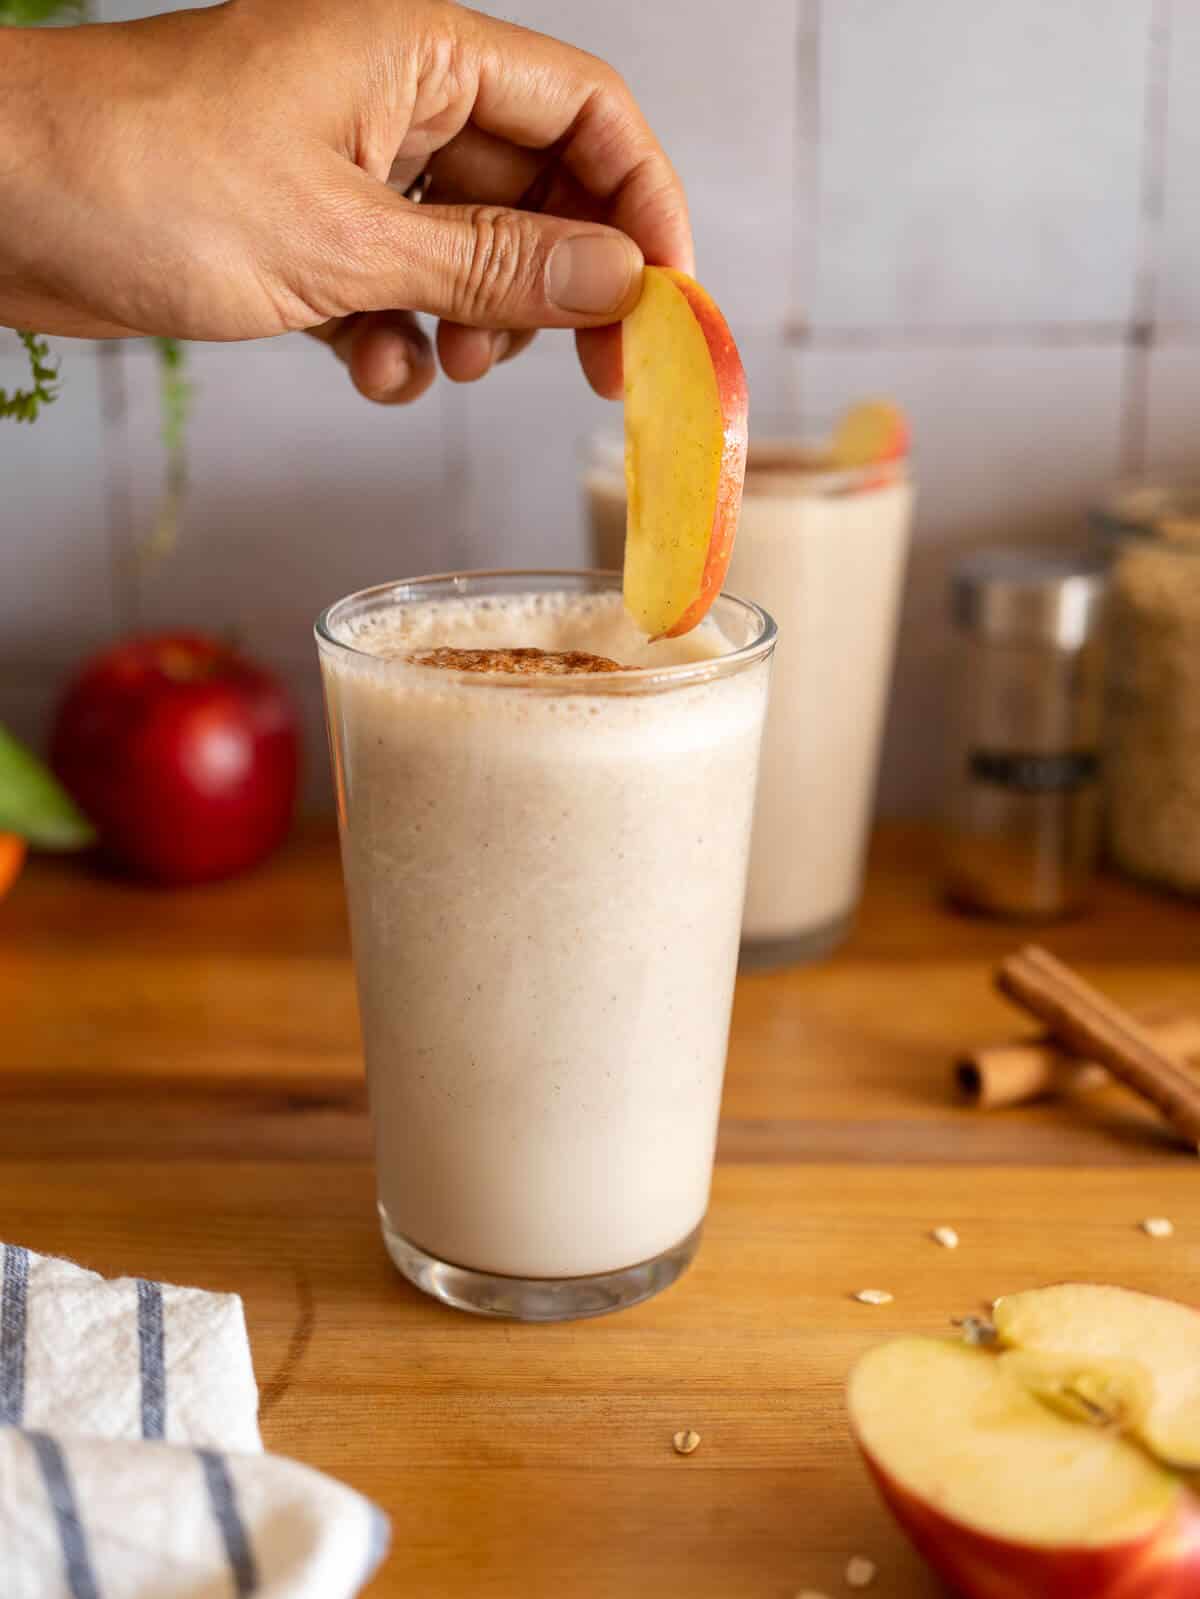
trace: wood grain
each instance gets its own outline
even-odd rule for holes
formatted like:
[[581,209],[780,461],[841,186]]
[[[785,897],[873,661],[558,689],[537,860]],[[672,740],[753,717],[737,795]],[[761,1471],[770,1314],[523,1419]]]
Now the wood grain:
[[[712,1210],[700,1259],[676,1289],[622,1316],[551,1328],[485,1323],[444,1310],[407,1287],[389,1266],[375,1229],[369,1141],[335,848],[327,830],[313,829],[258,876],[202,892],[169,897],[82,876],[66,863],[37,863],[0,912],[0,1001],[6,1017],[0,1085],[0,1233],[111,1273],[132,1272],[238,1291],[246,1298],[269,1445],[337,1474],[381,1502],[395,1522],[395,1552],[370,1594],[440,1599],[789,1598],[804,1587],[840,1594],[846,1559],[862,1552],[878,1562],[880,1599],[935,1599],[940,1592],[879,1507],[848,1442],[840,1393],[849,1364],[875,1340],[900,1331],[935,1331],[1002,1292],[1064,1277],[1093,1277],[1200,1301],[1200,1196],[1192,1166],[1142,1107],[1113,1087],[1078,1105],[1049,1104],[981,1117],[950,1096],[950,1062],[969,1043],[1002,1036],[1016,1018],[990,990],[991,966],[1021,935],[943,912],[930,890],[930,838],[909,828],[882,835],[858,934],[825,966],[740,980]],[[1090,918],[1038,936],[1125,1004],[1200,1004],[1200,913],[1111,883]],[[1148,1213],[1172,1217],[1175,1237],[1150,1241],[1136,1225]],[[684,1426],[703,1435],[694,1456],[675,1456],[670,1436]],[[869,1285],[892,1291],[894,1304],[867,1308],[850,1297]],[[927,1233],[944,1222],[960,1231],[958,1251],[939,1250]]]

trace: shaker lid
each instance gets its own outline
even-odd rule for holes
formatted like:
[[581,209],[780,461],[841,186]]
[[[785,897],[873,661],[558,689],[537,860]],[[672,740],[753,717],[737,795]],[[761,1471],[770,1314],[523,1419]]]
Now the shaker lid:
[[1161,538],[1190,553],[1200,545],[1200,480],[1148,478],[1116,484],[1091,511],[1091,522],[1108,545],[1136,536],[1145,539]]
[[971,553],[957,563],[952,573],[951,602],[953,619],[959,626],[997,641],[1041,643],[1064,649],[1078,649],[1092,636],[1100,617],[1106,588],[1106,566],[1102,559],[1087,554],[1031,548],[988,548]]

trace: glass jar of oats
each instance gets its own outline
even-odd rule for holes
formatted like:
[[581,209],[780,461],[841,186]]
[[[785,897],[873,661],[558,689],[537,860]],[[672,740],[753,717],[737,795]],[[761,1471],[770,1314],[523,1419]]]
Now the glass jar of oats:
[[1111,558],[1109,630],[1109,696],[1105,761],[1108,847],[1113,861],[1129,873],[1185,893],[1200,894],[1200,482],[1144,482],[1116,488],[1093,512],[1093,522]]

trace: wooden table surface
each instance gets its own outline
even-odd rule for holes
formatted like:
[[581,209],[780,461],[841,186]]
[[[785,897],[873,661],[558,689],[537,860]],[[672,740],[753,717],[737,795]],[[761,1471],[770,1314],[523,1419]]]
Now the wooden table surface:
[[[1102,1279],[1200,1301],[1200,1172],[1118,1090],[1089,1103],[983,1114],[959,1107],[949,1091],[949,1059],[965,1044],[1011,1033],[1016,1018],[990,990],[989,970],[1022,931],[951,916],[935,902],[930,834],[901,827],[880,834],[858,934],[830,963],[739,981],[713,1202],[700,1259],[674,1290],[619,1316],[546,1328],[482,1321],[441,1308],[407,1286],[390,1267],[377,1234],[352,981],[334,837],[316,826],[258,874],[236,883],[170,895],[109,883],[68,863],[35,862],[0,910],[0,1236],[116,1274],[139,1274],[240,1292],[245,1297],[268,1445],[335,1474],[378,1501],[393,1518],[393,1554],[369,1594],[461,1599],[789,1599],[804,1587],[842,1595],[847,1558],[864,1553],[878,1563],[878,1599],[915,1599],[940,1593],[877,1504],[848,1440],[840,1394],[851,1361],[872,1342],[900,1332],[933,1332],[1000,1293],[1065,1277]],[[1090,917],[1043,933],[1044,942],[1123,1002],[1200,1004],[1200,909],[1107,883]],[[1136,1224],[1149,1213],[1172,1217],[1176,1236],[1154,1242]],[[689,1426],[703,1436],[693,1456],[674,1455],[671,1434]],[[872,1309],[851,1299],[862,1286],[889,1289],[895,1303]],[[946,1222],[962,1235],[956,1253],[933,1245],[928,1229]]]

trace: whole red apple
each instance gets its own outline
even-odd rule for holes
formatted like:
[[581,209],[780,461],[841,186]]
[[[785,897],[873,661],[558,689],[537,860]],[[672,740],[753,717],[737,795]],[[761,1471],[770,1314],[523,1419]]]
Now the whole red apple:
[[255,865],[283,840],[293,813],[298,778],[299,743],[294,710],[281,684],[268,672],[220,642],[201,635],[176,633],[136,637],[106,650],[85,664],[61,704],[52,741],[51,762],[60,779],[95,825],[102,847],[113,859],[139,875],[164,884],[194,883],[231,875]]

